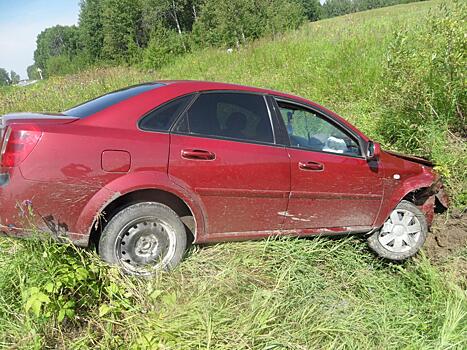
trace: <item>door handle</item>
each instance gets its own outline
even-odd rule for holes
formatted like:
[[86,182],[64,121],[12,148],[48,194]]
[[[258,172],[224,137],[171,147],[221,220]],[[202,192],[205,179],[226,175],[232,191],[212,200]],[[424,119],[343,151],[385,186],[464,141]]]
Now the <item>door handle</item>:
[[181,152],[181,157],[186,159],[195,160],[214,160],[216,155],[212,152],[200,149],[183,149]]
[[301,170],[320,171],[324,170],[324,166],[322,163],[316,162],[309,161],[305,162],[300,162],[298,163],[299,167]]

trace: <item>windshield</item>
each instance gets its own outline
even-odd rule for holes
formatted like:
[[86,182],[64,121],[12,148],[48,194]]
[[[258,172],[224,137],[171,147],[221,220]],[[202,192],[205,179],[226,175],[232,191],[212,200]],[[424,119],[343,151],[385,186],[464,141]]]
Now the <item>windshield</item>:
[[112,92],[89,101],[81,104],[62,113],[66,115],[80,118],[84,118],[91,115],[103,110],[109,107],[122,101],[150,90],[163,86],[163,84],[159,83],[148,83],[130,87]]

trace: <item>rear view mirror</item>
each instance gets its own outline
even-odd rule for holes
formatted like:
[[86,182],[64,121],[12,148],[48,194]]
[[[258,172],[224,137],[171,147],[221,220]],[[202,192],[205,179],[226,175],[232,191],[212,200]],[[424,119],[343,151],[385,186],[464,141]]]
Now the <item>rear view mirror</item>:
[[376,142],[370,141],[369,141],[367,145],[367,152],[366,156],[367,160],[376,160],[380,157],[381,149],[380,144]]

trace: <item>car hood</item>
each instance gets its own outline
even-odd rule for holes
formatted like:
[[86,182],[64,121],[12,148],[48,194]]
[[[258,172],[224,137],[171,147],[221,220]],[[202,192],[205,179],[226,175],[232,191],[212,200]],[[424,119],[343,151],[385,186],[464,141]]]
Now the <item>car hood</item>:
[[434,163],[424,158],[408,155],[405,154],[392,151],[389,151],[385,150],[385,152],[393,156],[406,160],[420,164],[431,167],[434,167],[435,165]]

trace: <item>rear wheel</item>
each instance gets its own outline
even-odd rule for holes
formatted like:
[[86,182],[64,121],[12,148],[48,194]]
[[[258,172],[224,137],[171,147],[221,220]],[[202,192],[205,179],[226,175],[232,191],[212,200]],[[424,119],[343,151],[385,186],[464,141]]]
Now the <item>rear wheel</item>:
[[148,275],[159,269],[170,269],[178,265],[184,254],[186,247],[186,232],[183,223],[174,211],[163,204],[152,202],[142,202],[130,206],[117,213],[104,228],[99,243],[99,255],[106,261],[112,264],[119,265],[126,272],[131,274]]
[[424,243],[428,232],[428,228],[425,216],[413,203],[406,201],[401,201],[395,209],[393,210],[381,229],[377,231],[368,237],[368,243],[371,249],[379,256],[390,260],[399,261],[404,260],[415,255],[420,249]]

